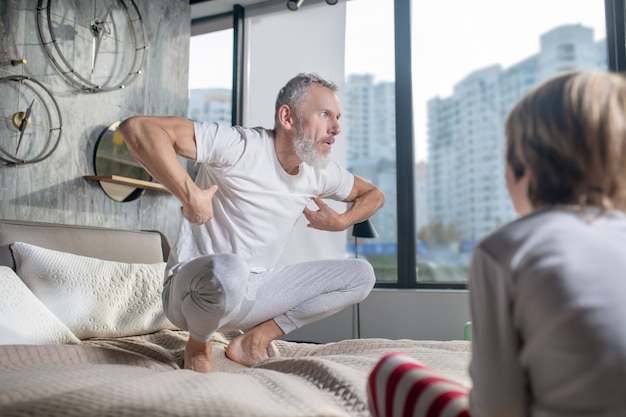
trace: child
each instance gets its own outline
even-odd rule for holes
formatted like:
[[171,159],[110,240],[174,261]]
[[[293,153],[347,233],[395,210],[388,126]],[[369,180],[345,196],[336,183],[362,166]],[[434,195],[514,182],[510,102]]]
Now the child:
[[469,290],[472,330],[471,390],[469,394],[469,412],[474,417],[503,416],[626,416],[626,397],[623,386],[626,381],[626,203],[626,80],[619,74],[589,70],[559,75],[539,85],[518,103],[507,119],[506,181],[512,203],[521,217],[484,238],[475,249],[470,269]]

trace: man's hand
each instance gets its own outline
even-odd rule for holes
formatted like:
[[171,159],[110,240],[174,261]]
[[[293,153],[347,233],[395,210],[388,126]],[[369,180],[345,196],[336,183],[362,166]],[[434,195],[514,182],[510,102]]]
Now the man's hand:
[[346,230],[342,223],[340,214],[335,211],[331,208],[319,197],[314,197],[313,200],[319,209],[317,210],[312,210],[307,207],[304,208],[303,213],[309,222],[307,227],[321,230],[332,231],[339,231]]
[[202,190],[196,194],[193,204],[183,204],[181,211],[184,217],[193,224],[201,225],[209,221],[213,216],[212,199],[218,188],[216,184],[205,190]]

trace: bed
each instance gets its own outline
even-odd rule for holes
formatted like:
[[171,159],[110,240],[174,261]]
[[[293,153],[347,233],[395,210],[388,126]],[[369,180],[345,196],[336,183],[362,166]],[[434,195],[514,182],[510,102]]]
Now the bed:
[[[182,369],[182,354],[188,333],[172,326],[158,311],[159,286],[154,282],[169,252],[169,241],[158,232],[0,220],[0,404],[0,416],[119,416],[370,416],[366,387],[368,375],[381,357],[390,352],[402,352],[468,388],[470,384],[467,372],[470,356],[470,343],[465,341],[433,341],[370,339],[355,339],[322,344],[274,341],[268,350],[269,358],[251,369],[230,361],[224,354],[228,342],[239,333],[217,333],[213,338],[214,373],[203,374]],[[128,285],[109,278],[123,273],[125,268],[135,268],[131,274],[139,283]],[[131,303],[117,310],[122,299]],[[118,296],[103,296],[103,289]],[[93,296],[92,302],[76,302]],[[154,277],[144,272],[152,267]]]

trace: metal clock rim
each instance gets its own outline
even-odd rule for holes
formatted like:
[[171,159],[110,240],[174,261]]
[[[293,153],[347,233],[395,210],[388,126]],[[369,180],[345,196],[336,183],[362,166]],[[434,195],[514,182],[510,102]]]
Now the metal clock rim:
[[[137,16],[135,19],[131,18],[128,6],[124,0],[113,0],[120,3],[126,11],[127,19],[133,29],[132,33],[135,47],[135,51],[132,64],[128,73],[122,80],[113,85],[98,85],[88,80],[75,70],[73,66],[69,63],[60,49],[52,26],[50,6],[53,0],[38,0],[37,11],[37,24],[39,37],[46,53],[56,68],[66,79],[72,86],[84,91],[93,93],[98,92],[104,92],[118,90],[124,88],[138,77],[145,63],[147,47],[146,34],[141,14],[134,0],[129,0]],[[46,25],[51,37],[50,41],[45,39],[43,33],[43,29]],[[52,44],[56,53],[65,66],[65,69],[51,51],[50,44]],[[142,45],[138,46],[137,28],[141,33],[141,39]],[[42,22],[42,17],[44,9],[46,11],[47,25]]]
[[[49,157],[57,148],[60,142],[62,136],[63,124],[60,108],[56,100],[47,88],[39,81],[28,76],[22,75],[13,75],[0,78],[0,83],[7,81],[14,81],[18,83],[26,81],[34,83],[45,92],[54,106],[54,110],[58,117],[59,127],[49,127],[48,140],[47,138],[46,145],[40,153],[29,159],[21,159],[14,156],[0,145],[0,151],[4,156],[0,155],[0,161],[7,166],[11,166],[22,165],[39,162]],[[29,86],[31,91],[40,98],[41,103],[45,109],[50,121],[51,112],[42,95],[36,90]],[[59,132],[55,141],[52,136],[55,132]],[[52,147],[48,146],[52,141]]]

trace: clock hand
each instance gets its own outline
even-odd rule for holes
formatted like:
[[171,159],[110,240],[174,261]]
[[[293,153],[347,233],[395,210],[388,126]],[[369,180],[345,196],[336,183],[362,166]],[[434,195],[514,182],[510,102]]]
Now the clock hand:
[[113,1],[109,6],[109,7],[103,17],[102,20],[103,25],[105,24],[111,13],[113,7],[115,3],[115,1]]
[[24,132],[25,132],[32,109],[33,105],[34,105],[35,99],[33,99],[31,103],[27,109],[24,117],[22,120],[19,128],[20,134],[17,145],[15,153],[16,157],[23,138]]
[[102,18],[98,18],[94,19],[91,23],[90,30],[93,36],[92,53],[92,72],[91,81],[93,81],[93,75],[95,68],[100,46],[103,36],[106,31],[106,22],[110,15],[112,9],[115,3],[113,1],[109,6],[106,12]]
[[101,35],[96,36],[98,37],[94,37],[93,41],[92,52],[92,63],[91,78],[92,83],[93,81],[93,77],[95,69],[96,63],[97,58],[102,37]]

